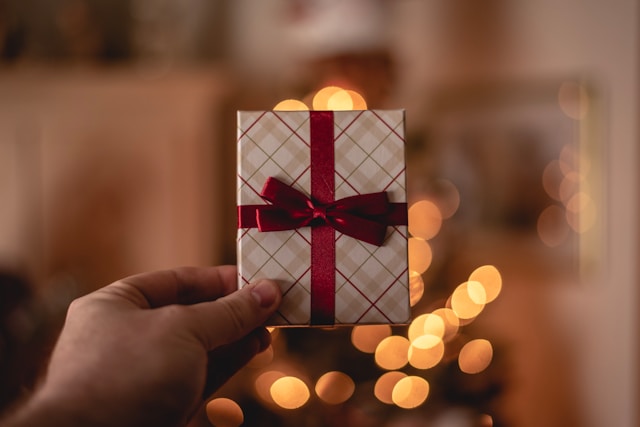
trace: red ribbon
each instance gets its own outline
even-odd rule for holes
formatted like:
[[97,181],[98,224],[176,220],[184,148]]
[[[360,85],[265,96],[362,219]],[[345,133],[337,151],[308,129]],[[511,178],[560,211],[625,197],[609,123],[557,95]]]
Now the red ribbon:
[[390,203],[386,192],[382,192],[351,196],[335,201],[333,111],[311,111],[310,116],[311,158],[311,197],[273,177],[268,178],[261,193],[261,198],[272,204],[238,206],[238,228],[257,228],[261,231],[279,231],[311,226],[311,325],[332,325],[335,320],[335,230],[362,241],[379,246],[384,242],[387,226],[407,224],[407,203]]
[[334,229],[353,238],[378,246],[384,243],[387,225],[397,225],[402,223],[402,213],[406,213],[406,204],[400,203],[389,203],[386,191],[382,192],[351,196],[326,204],[316,203],[305,194],[273,177],[269,177],[266,182],[261,193],[261,197],[272,204],[268,205],[248,205],[239,207],[239,228],[251,228],[256,227],[263,232],[290,230],[308,226],[329,225]]

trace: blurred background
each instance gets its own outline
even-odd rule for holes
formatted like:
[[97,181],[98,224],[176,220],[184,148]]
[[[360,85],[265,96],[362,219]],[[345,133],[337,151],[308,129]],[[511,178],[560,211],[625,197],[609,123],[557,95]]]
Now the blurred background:
[[[192,424],[284,426],[629,426],[638,426],[638,303],[639,183],[638,170],[639,63],[638,2],[632,0],[435,2],[415,0],[0,0],[0,413],[32,389],[71,300],[126,275],[164,267],[234,263],[236,238],[235,197],[236,110],[271,109],[283,99],[297,99],[309,105],[320,89],[333,85],[358,93],[370,109],[406,109],[408,191],[413,251],[412,300],[415,321],[408,327],[275,330],[273,346],[222,389]],[[456,291],[484,281],[486,298],[467,316],[455,310]],[[404,348],[404,359],[388,361],[383,343],[395,353]],[[412,359],[406,348],[433,359]]]

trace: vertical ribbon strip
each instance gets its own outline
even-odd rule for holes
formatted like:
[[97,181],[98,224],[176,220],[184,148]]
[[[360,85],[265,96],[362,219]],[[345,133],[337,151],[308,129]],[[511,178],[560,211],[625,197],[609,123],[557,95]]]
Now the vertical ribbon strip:
[[[335,230],[327,224],[321,224],[311,229],[311,325],[333,325],[335,320]],[[334,122],[333,111],[310,111],[311,177],[311,198],[322,204],[327,204],[333,202],[335,198],[335,173]]]

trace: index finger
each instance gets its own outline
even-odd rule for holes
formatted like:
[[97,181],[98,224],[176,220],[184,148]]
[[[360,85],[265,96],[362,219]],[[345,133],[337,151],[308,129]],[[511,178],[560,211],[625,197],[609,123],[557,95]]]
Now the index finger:
[[237,290],[237,266],[226,265],[227,266],[199,267],[185,267],[138,274],[115,282],[112,286],[129,286],[140,292],[148,304],[148,309],[172,304],[192,304],[200,302],[213,300],[231,293]]

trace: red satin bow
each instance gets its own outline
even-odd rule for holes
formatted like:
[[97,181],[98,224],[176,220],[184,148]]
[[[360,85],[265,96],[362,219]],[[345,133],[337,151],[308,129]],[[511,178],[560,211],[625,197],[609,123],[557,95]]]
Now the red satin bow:
[[[250,206],[254,211],[258,229],[262,231],[278,231],[295,229],[301,227],[325,223],[331,226],[338,231],[349,236],[380,247],[384,242],[387,225],[406,224],[406,204],[400,203],[390,203],[386,192],[382,192],[351,196],[326,204],[318,204],[301,192],[273,177],[268,177],[260,196],[272,205]],[[248,224],[238,224],[243,227]],[[239,217],[246,218],[246,214]]]

